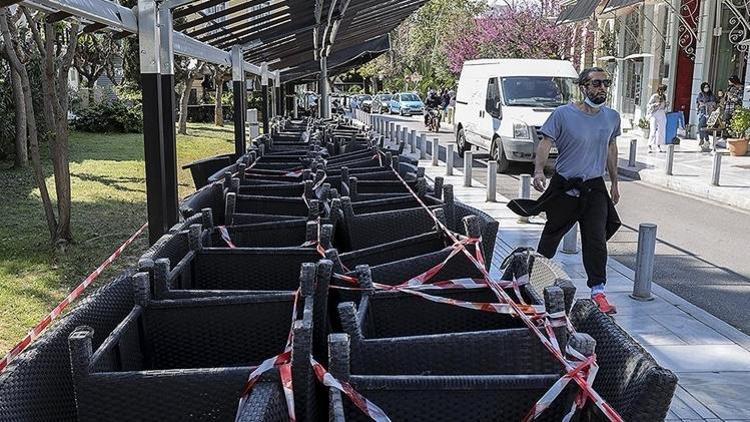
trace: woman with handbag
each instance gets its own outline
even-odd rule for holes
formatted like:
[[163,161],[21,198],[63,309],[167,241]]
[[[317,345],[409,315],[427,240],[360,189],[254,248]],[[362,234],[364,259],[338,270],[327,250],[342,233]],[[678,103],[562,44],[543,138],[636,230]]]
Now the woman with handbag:
[[710,147],[709,135],[706,129],[708,117],[710,116],[716,107],[716,98],[714,95],[708,82],[703,82],[701,85],[701,91],[698,95],[696,100],[697,110],[699,138],[699,146],[704,150]]
[[650,120],[649,153],[653,152],[653,147],[656,146],[659,152],[663,152],[661,146],[666,144],[666,110],[667,106],[665,93],[667,88],[667,85],[660,85],[657,89],[657,93],[651,96],[647,106],[647,115]]

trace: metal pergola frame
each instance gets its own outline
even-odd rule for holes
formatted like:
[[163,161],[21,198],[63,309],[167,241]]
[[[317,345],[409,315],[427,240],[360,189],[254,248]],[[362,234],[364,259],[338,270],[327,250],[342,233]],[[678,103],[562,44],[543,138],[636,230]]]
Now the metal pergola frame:
[[[109,0],[0,0],[0,8],[17,3],[48,13],[48,20],[58,21],[73,17],[82,20],[84,33],[105,30],[117,32],[117,37],[138,36],[143,104],[147,205],[150,243],[154,242],[178,221],[177,168],[175,126],[174,53],[232,69],[235,156],[245,154],[246,82],[248,74],[261,79],[262,111],[264,132],[268,134],[270,117],[285,112],[284,92],[291,92],[290,86],[295,80],[317,78],[320,95],[320,117],[328,117],[331,111],[328,102],[328,57],[333,56],[334,72],[341,72],[383,52],[382,38],[428,0],[141,0],[131,9]],[[180,19],[179,25],[173,25],[176,18]]]

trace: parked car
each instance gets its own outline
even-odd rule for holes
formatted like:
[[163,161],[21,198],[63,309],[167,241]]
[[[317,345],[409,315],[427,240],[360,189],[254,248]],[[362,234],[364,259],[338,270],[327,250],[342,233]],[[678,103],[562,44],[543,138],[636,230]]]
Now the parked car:
[[422,114],[424,109],[424,104],[418,95],[413,93],[398,93],[394,94],[389,104],[389,113],[394,114],[407,115]]
[[[490,152],[490,156],[498,162],[498,172],[506,172],[511,162],[533,162],[537,145],[541,139],[540,128],[555,108],[576,99],[580,94],[576,83],[578,75],[570,61],[526,59],[484,59],[465,62],[459,79],[455,113],[455,133],[458,153],[462,156],[472,145]],[[558,151],[554,147],[550,154],[549,166],[553,165]]]
[[371,112],[371,108],[373,99],[371,95],[365,94],[363,94],[358,96],[358,102],[360,109],[366,112]]
[[379,94],[375,96],[372,103],[372,107],[373,113],[385,113],[389,112],[389,103],[393,97],[393,94]]

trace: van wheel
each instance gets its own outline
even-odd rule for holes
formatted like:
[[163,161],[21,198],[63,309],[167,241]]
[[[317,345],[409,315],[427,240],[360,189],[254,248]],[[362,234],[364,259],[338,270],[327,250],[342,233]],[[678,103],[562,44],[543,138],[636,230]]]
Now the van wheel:
[[463,128],[458,130],[456,140],[457,148],[457,152],[460,157],[464,157],[464,153],[470,148],[470,144],[466,140],[465,133]]
[[510,162],[505,155],[503,150],[502,143],[499,139],[495,139],[492,144],[491,153],[491,158],[497,162],[497,173],[506,173],[510,166]]

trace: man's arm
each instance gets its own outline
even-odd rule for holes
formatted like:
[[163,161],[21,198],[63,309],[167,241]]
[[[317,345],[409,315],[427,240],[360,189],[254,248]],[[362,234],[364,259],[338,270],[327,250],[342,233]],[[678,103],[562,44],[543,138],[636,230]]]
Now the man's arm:
[[544,191],[546,183],[546,177],[544,174],[544,168],[548,160],[549,154],[553,144],[553,140],[545,135],[537,146],[535,161],[535,168],[533,181],[533,185],[536,190],[540,192]]
[[611,141],[608,149],[607,168],[611,182],[611,194],[613,202],[616,204],[619,202],[620,194],[619,196],[618,177],[618,147],[616,141]]

